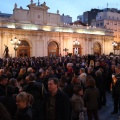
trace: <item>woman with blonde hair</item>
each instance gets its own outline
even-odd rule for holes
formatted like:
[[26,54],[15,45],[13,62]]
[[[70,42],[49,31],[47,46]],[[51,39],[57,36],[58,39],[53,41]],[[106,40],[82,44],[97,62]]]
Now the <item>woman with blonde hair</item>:
[[30,97],[26,92],[22,92],[18,94],[16,98],[16,102],[18,111],[17,112],[15,116],[15,119],[13,120],[32,120],[32,116],[33,118],[32,114],[32,110],[30,104],[30,98],[28,97]]

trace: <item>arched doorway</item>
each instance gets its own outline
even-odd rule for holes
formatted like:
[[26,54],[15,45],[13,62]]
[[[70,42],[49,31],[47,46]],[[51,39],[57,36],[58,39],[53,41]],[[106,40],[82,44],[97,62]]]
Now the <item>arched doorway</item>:
[[30,46],[28,42],[24,40],[21,40],[21,42],[18,48],[17,52],[17,56],[20,57],[26,57],[24,56],[29,57],[30,57]]
[[49,43],[48,46],[48,56],[51,57],[59,56],[59,48],[58,44],[54,41],[53,41]]
[[81,55],[82,54],[81,45],[73,45],[73,55]]
[[94,54],[101,55],[101,45],[97,42],[93,44],[93,50]]

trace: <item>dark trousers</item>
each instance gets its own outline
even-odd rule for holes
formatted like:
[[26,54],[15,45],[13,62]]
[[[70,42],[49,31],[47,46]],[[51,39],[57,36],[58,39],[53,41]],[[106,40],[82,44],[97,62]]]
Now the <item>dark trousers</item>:
[[93,120],[94,117],[94,120],[99,120],[98,114],[98,110],[87,110],[87,112],[88,120]]
[[120,100],[119,95],[114,95],[114,111],[117,112],[118,112],[118,111],[120,104],[119,106]]

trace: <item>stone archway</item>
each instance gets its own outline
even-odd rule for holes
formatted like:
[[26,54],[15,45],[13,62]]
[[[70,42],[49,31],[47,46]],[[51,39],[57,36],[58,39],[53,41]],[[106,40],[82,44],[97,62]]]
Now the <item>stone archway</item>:
[[51,57],[59,56],[59,47],[57,43],[58,42],[52,41],[48,44],[48,56]]
[[100,43],[97,42],[93,44],[93,53],[99,55],[101,55],[101,47]]
[[18,48],[17,53],[17,57],[26,57],[24,56],[29,57],[30,57],[30,47],[29,43],[25,40],[21,40],[21,42]]

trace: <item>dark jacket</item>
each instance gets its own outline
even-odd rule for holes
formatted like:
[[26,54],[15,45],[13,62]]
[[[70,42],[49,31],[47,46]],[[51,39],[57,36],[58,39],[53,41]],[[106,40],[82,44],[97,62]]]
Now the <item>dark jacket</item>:
[[15,115],[17,109],[15,97],[11,96],[2,96],[4,97],[0,97],[0,101],[5,107],[11,116],[12,119]]
[[113,95],[119,95],[120,97],[120,73],[115,76],[117,80],[114,86],[113,93]]
[[39,120],[41,117],[42,106],[44,93],[45,93],[44,85],[41,83],[41,85],[39,81],[39,83],[35,82],[30,82],[29,84],[24,87],[24,91],[29,93],[33,95],[34,99],[34,101],[32,105],[32,108],[35,112],[34,117],[36,117],[36,120]]
[[15,116],[14,120],[32,120],[32,111],[30,107],[27,107],[22,110],[18,110],[18,111]]
[[[55,103],[55,113],[56,119],[54,120],[70,120],[70,100],[69,99],[62,91],[58,90],[56,95],[55,96],[55,100],[56,98]],[[43,120],[46,120],[46,106],[49,101],[48,102],[50,95],[50,93],[47,93],[44,98],[43,111]]]
[[4,86],[0,84],[0,96],[5,96],[6,94],[6,86]]
[[98,88],[92,87],[88,87],[85,91],[83,98],[85,103],[86,108],[89,110],[97,110],[98,108],[98,104],[99,92]]

